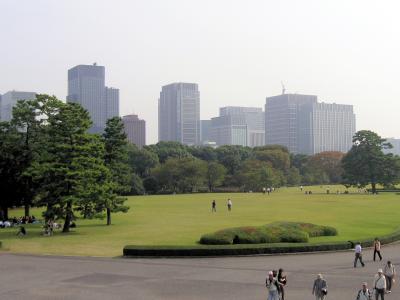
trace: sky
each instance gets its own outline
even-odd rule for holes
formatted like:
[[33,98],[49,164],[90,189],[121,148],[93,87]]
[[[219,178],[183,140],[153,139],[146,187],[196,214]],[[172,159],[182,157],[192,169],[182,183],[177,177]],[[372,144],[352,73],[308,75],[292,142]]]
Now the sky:
[[230,105],[264,107],[266,97],[280,94],[282,81],[288,93],[300,93],[318,95],[320,101],[354,105],[357,121],[357,130],[366,129],[372,130],[384,137],[400,137],[399,115],[400,105],[400,1],[340,0],[249,0],[245,1],[227,0],[107,0],[0,0],[0,93],[16,90],[53,94],[65,101],[67,93],[67,70],[75,65],[96,63],[106,67],[106,86],[120,88],[120,115],[134,113],[146,120],[148,144],[158,141],[158,98],[162,86],[174,82],[193,82],[199,84],[201,103],[201,120],[217,116],[219,107]]

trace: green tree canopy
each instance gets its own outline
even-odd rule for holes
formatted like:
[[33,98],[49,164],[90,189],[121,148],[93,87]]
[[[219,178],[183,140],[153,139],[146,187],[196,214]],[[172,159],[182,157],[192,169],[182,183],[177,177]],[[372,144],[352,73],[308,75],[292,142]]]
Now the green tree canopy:
[[225,178],[225,176],[227,172],[226,168],[222,165],[214,161],[212,161],[207,163],[206,172],[206,179],[209,191],[211,192],[213,191],[215,187],[220,186],[223,182]]
[[377,134],[367,130],[357,131],[353,138],[353,145],[350,151],[343,158],[342,163],[344,171],[343,180],[346,185],[358,186],[363,187],[371,183],[372,192],[375,193],[377,184],[389,185],[398,182],[399,178],[398,174],[399,174],[398,164],[392,154],[385,155],[382,150],[383,149],[392,147],[390,143],[388,143]]
[[63,232],[69,232],[74,210],[80,210],[84,215],[93,213],[100,202],[102,204],[102,198],[110,194],[110,190],[107,184],[110,171],[104,166],[104,144],[99,136],[86,133],[91,125],[90,117],[87,111],[77,104],[61,102],[54,97],[48,97],[51,101],[45,110],[54,112],[46,115],[46,121],[45,132],[48,139],[43,139],[43,148],[45,152],[41,155],[40,160],[34,162],[28,172],[38,184],[39,192],[37,199],[39,205],[47,206],[46,214],[47,218],[59,217],[64,219]]
[[158,156],[159,160],[160,163],[164,163],[169,158],[178,158],[191,157],[191,155],[188,149],[188,146],[182,144],[178,142],[168,141],[162,141],[154,145],[146,146],[145,145],[144,149],[154,152]]

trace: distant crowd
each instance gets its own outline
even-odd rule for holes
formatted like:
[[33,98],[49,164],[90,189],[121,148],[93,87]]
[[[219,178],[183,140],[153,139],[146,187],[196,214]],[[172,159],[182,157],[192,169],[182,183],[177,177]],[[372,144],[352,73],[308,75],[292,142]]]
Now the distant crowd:
[[39,219],[38,221],[35,216],[31,215],[33,216],[22,216],[18,218],[16,217],[14,217],[10,219],[4,220],[6,219],[1,219],[0,222],[0,228],[7,228],[17,226],[24,224],[32,224],[39,223]]

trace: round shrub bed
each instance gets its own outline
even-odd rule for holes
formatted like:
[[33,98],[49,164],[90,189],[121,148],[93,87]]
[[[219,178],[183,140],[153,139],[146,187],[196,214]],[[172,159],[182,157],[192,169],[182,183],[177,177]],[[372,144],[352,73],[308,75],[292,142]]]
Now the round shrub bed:
[[317,225],[309,223],[285,222],[277,222],[257,227],[241,227],[224,229],[210,234],[206,234],[201,237],[199,243],[205,245],[220,245],[243,244],[254,244],[277,243],[281,242],[286,243],[304,243],[309,241],[309,237],[326,236],[332,236],[337,235],[337,230],[332,227]]
[[[182,246],[145,246],[129,245],[124,247],[123,251],[123,255],[127,257],[187,257],[224,256],[247,255],[283,254],[286,253],[298,253],[324,251],[335,251],[353,249],[355,241],[344,241],[342,242],[308,243],[284,243],[262,244],[244,244],[222,245],[204,245]],[[379,237],[382,244],[388,244],[400,240],[400,229],[391,234]],[[373,245],[374,238],[360,241],[363,247],[369,247]]]

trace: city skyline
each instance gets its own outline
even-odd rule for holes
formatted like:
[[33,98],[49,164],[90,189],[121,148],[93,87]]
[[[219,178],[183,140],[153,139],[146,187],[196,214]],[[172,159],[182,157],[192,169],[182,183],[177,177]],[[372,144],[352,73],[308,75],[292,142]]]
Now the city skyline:
[[[16,90],[53,94],[65,101],[67,94],[65,70],[80,63],[90,64],[95,61],[107,67],[107,81],[110,86],[116,86],[120,89],[121,115],[136,113],[148,122],[148,143],[157,143],[157,101],[160,86],[173,82],[197,82],[202,90],[201,119],[208,119],[218,114],[218,108],[225,106],[262,106],[266,96],[280,94],[282,80],[288,93],[316,94],[325,101],[354,105],[358,119],[357,129],[371,129],[384,137],[400,138],[400,129],[393,125],[399,110],[400,90],[393,88],[397,86],[400,44],[395,37],[400,34],[400,20],[396,17],[397,6],[391,3],[379,7],[380,14],[376,15],[377,5],[367,1],[335,1],[335,3],[282,1],[278,3],[258,0],[247,6],[234,1],[204,1],[197,3],[193,11],[193,1],[182,2],[173,0],[167,3],[160,1],[133,2],[96,2],[89,0],[80,2],[60,1],[13,1],[5,0],[0,2],[0,8],[4,13],[0,21],[0,31],[5,41],[13,41],[0,49],[0,93]],[[20,18],[17,25],[14,18],[17,14]],[[359,13],[359,6],[363,6],[363,14]],[[45,45],[41,48],[28,45]],[[285,15],[285,23],[280,17]]]

